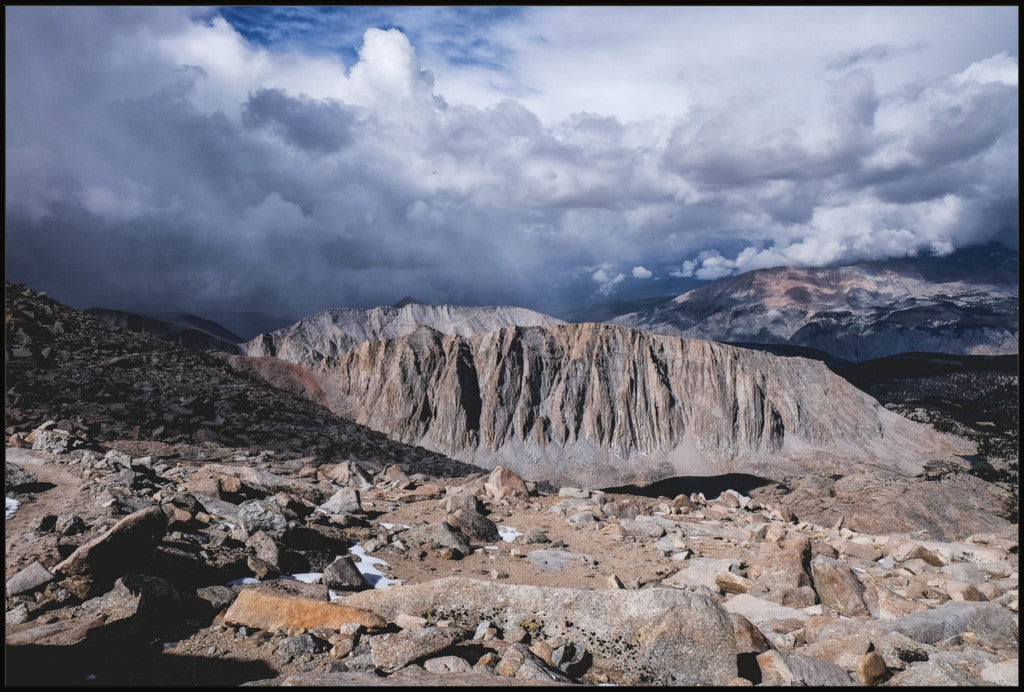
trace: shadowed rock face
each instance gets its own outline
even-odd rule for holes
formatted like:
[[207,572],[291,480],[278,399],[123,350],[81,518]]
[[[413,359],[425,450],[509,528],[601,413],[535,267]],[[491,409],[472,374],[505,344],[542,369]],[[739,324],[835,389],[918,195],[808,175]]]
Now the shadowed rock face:
[[188,313],[169,313],[141,314],[111,309],[94,308],[84,311],[114,326],[131,331],[149,334],[157,338],[189,348],[230,353],[238,353],[242,339],[217,323]]
[[544,327],[506,327],[478,337],[449,336],[424,327],[399,338],[363,343],[340,356],[310,365],[333,409],[392,437],[484,466],[500,463],[532,478],[609,484],[685,474],[704,475],[758,468],[762,472],[802,458],[823,470],[821,457],[808,452],[824,451],[842,458],[841,463],[872,463],[915,474],[931,455],[944,455],[957,448],[952,440],[885,410],[878,403],[817,363],[802,359],[786,359],[707,342],[666,337],[606,325],[588,324]]

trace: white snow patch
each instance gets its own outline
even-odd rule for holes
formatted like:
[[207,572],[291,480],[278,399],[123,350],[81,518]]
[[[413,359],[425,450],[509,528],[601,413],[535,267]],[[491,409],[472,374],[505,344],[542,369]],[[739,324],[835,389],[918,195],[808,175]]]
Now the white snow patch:
[[517,538],[524,535],[524,534],[515,528],[510,526],[499,526],[498,529],[499,534],[504,541],[510,543],[514,541]]
[[486,550],[498,550],[498,546],[496,545],[485,545],[484,548]]
[[397,526],[404,529],[410,529],[411,526],[403,524],[396,524],[398,525],[392,523],[380,522],[379,525],[384,528],[388,530],[393,530]]
[[258,579],[253,577],[244,577],[231,581],[226,584],[227,586],[242,585],[246,585],[259,584],[262,582]]
[[13,516],[20,506],[20,502],[14,498],[5,497],[5,519],[9,519]]
[[379,558],[374,557],[367,554],[361,544],[358,543],[350,548],[349,552],[357,557],[358,560],[355,565],[366,581],[376,589],[386,589],[392,586],[401,584],[402,581],[389,578],[377,568],[377,565],[389,566],[389,563]]
[[289,575],[293,579],[306,583],[311,584],[319,582],[324,574],[315,572],[313,573],[301,573]]

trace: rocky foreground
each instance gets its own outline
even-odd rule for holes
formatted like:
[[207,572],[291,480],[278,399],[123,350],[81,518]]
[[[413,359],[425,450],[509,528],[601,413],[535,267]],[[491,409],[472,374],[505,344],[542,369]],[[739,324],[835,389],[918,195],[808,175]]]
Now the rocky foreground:
[[502,469],[447,480],[349,461],[335,463],[238,453],[188,460],[172,447],[141,455],[96,446],[48,423],[24,439],[34,450],[7,448],[6,486],[19,505],[7,520],[7,680],[13,684],[466,684],[599,683],[634,684],[961,685],[1016,682],[1018,635],[1017,527],[947,543],[906,534],[870,534],[798,520],[789,509],[728,490],[709,500],[699,493],[661,499],[572,488],[541,489]]
[[226,360],[120,332],[21,287],[7,287],[7,443],[5,470],[6,682],[12,685],[539,685],[612,683],[622,685],[966,685],[1018,683],[1018,525],[1004,519],[1006,490],[950,469],[931,469],[919,477],[806,475],[778,483],[740,476],[699,481],[683,479],[651,489],[595,490],[529,482],[501,467],[489,472],[391,441],[233,369]]

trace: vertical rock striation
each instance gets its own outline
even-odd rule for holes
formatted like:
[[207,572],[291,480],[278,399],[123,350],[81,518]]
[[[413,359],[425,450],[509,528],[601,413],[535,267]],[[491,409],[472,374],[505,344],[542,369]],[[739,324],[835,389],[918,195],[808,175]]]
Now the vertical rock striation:
[[608,483],[674,475],[707,475],[808,460],[809,453],[824,451],[848,471],[848,461],[878,464],[914,473],[932,456],[951,452],[953,441],[893,414],[815,361],[787,359],[703,341],[679,339],[609,325],[583,324],[546,327],[506,327],[472,338],[421,327],[399,338],[363,342],[341,355],[311,365],[332,408],[408,444],[417,444],[485,467],[500,463],[532,478]]

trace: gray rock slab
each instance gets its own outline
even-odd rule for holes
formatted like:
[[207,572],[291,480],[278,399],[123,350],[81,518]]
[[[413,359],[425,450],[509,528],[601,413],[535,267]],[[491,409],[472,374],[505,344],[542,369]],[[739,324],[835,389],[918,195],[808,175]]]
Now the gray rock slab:
[[723,685],[736,677],[736,645],[730,616],[710,597],[678,590],[655,588],[636,591],[572,589],[496,583],[462,578],[446,578],[420,584],[399,586],[386,591],[367,591],[347,598],[345,604],[373,610],[391,621],[401,613],[452,620],[454,625],[471,631],[483,620],[490,620],[506,634],[524,630],[537,638],[578,642],[592,653],[595,665],[621,670],[625,684]]
[[8,597],[24,593],[32,592],[50,582],[56,577],[40,563],[36,561],[24,569],[7,579],[6,586],[6,594]]

